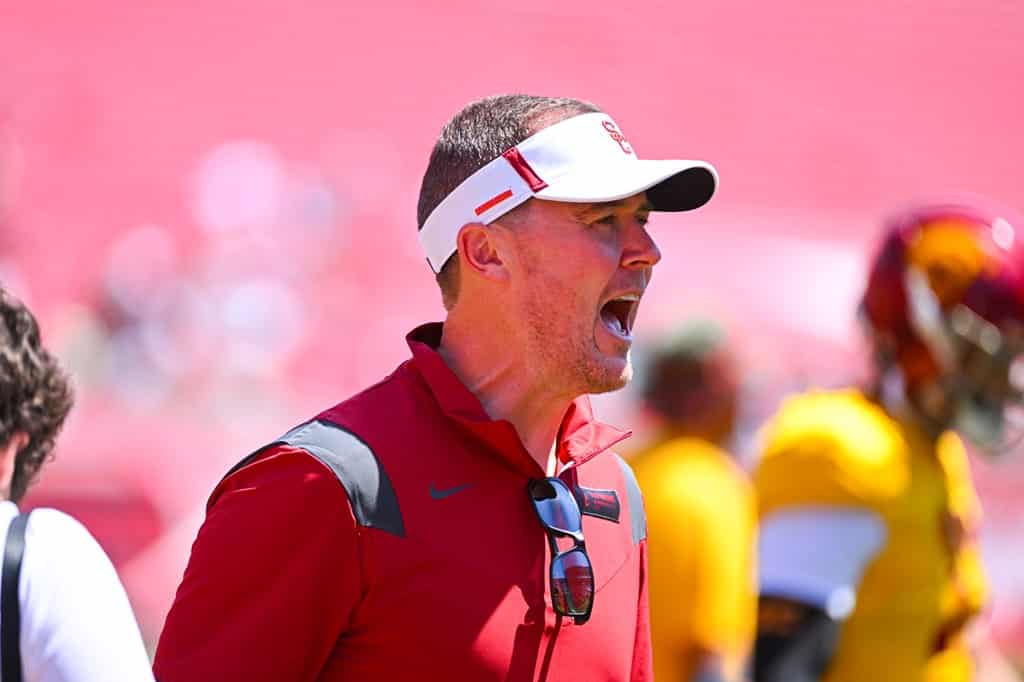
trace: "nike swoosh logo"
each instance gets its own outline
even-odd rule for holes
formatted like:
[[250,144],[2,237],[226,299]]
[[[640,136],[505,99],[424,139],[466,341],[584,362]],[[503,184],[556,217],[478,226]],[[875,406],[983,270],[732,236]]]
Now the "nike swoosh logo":
[[469,483],[443,490],[436,489],[432,483],[430,483],[429,492],[432,499],[437,500],[441,500],[463,491],[473,486],[473,484]]

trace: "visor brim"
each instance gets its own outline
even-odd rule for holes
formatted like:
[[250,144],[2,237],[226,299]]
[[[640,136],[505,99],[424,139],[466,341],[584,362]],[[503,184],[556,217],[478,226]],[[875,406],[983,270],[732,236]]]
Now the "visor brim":
[[717,174],[711,165],[699,161],[677,160],[638,160],[618,168],[602,167],[577,171],[564,175],[534,194],[535,198],[551,201],[561,201],[573,203],[592,203],[618,201],[645,191],[649,201],[655,211],[684,211],[696,209],[708,202],[716,191],[718,181]]

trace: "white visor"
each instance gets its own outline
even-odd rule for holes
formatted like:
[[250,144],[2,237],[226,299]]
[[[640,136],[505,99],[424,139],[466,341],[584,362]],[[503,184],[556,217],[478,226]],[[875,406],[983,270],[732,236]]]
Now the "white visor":
[[419,232],[419,240],[435,274],[457,249],[457,236],[463,226],[470,223],[489,224],[531,198],[578,203],[617,201],[645,191],[653,211],[683,211],[698,208],[708,201],[716,189],[718,178],[715,169],[707,162],[690,160],[641,160],[608,114],[597,112],[575,116],[543,129],[487,164],[464,181],[434,209]]

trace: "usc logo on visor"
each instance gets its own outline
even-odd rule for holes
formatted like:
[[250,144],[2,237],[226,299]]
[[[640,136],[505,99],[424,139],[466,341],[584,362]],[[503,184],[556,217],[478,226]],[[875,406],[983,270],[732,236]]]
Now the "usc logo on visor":
[[604,120],[602,125],[612,139],[617,142],[624,153],[629,154],[633,154],[633,150],[626,139],[613,122],[609,120]]

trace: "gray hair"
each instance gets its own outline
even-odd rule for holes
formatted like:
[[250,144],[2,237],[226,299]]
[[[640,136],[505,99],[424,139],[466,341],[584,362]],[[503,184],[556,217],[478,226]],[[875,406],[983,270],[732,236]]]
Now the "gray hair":
[[[418,203],[418,225],[420,230],[429,216],[438,205],[468,177],[512,147],[522,142],[536,132],[561,120],[580,114],[601,111],[595,105],[581,100],[516,94],[493,96],[470,103],[458,113],[444,126],[434,147],[422,181]],[[457,297],[457,258],[453,255],[444,265],[436,276],[445,306],[450,309]]]

